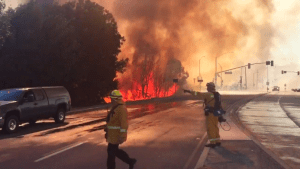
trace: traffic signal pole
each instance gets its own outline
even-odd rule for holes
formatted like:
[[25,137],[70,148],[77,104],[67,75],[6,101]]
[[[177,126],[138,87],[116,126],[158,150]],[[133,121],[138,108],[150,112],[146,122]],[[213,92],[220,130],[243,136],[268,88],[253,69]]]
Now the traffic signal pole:
[[[217,72],[217,56],[215,59],[216,63],[215,61],[216,65],[215,70],[215,85],[217,81],[216,82],[217,76],[220,72],[221,73],[236,69],[241,68],[241,70],[242,72],[242,68],[245,67],[245,87],[247,90],[247,83],[246,68],[248,65],[248,69],[250,69],[251,65],[262,64],[270,65],[272,66],[274,65],[274,61],[269,61],[258,63],[251,63],[253,64],[248,63],[247,65],[241,66],[230,69],[225,70],[223,71]],[[268,71],[268,65],[267,67],[267,90],[269,90],[268,86],[269,87]],[[258,89],[258,70],[257,72],[257,85],[256,85]],[[241,77],[242,77],[242,73],[241,73]],[[300,72],[297,73],[300,74]],[[242,83],[241,84],[242,86]]]
[[267,93],[269,89],[269,85],[268,72],[268,65],[267,68]]

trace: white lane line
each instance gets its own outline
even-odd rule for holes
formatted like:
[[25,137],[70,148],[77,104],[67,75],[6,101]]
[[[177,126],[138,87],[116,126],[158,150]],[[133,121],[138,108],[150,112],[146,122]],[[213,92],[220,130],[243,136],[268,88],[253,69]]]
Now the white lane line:
[[38,162],[53,156],[61,153],[68,150],[81,145],[87,142],[86,140],[85,142],[83,142],[73,145],[61,150],[51,154],[45,156],[41,158],[34,161],[34,162]]
[[202,137],[197,146],[192,153],[184,167],[184,169],[187,169],[189,166],[196,153],[200,147],[200,146],[204,140],[207,135],[206,131],[205,133]]
[[[209,147],[205,147],[196,165],[194,169],[196,169],[200,168],[204,166],[204,163],[208,155],[208,153],[210,149]],[[209,142],[210,141],[206,142],[209,143]]]

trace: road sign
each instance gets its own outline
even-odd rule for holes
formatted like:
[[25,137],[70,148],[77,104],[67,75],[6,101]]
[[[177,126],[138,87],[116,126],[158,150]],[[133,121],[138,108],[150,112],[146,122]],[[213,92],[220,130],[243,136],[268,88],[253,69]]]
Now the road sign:
[[232,74],[232,72],[230,70],[229,72],[225,72],[225,74]]

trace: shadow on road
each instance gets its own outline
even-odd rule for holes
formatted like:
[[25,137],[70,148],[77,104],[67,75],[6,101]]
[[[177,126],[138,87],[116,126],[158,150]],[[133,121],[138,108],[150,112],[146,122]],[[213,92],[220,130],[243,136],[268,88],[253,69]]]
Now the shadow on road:
[[66,123],[58,124],[54,122],[40,122],[42,123],[37,123],[33,125],[27,124],[20,126],[17,132],[16,133],[8,134],[6,133],[2,130],[0,130],[0,140],[11,138],[21,138],[25,136],[23,135],[33,134],[31,133],[39,132],[47,130],[64,126],[68,125],[70,123]]
[[35,137],[44,136],[46,135],[55,133],[64,131],[73,129],[79,127],[90,125],[95,124],[106,121],[106,118],[102,118],[102,119],[95,120],[79,124],[72,125],[65,127],[58,128],[46,131],[47,132],[43,132],[40,134],[35,136]]

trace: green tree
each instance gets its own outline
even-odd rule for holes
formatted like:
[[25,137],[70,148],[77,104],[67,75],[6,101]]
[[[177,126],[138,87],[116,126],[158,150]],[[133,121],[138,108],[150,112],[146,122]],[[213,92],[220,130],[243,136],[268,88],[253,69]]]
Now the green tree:
[[13,9],[9,8],[8,10],[4,11],[4,10],[6,6],[3,0],[0,0],[0,49],[1,49],[6,39],[12,36],[11,27],[10,19],[14,11]]
[[120,48],[125,39],[120,34],[117,29],[117,24],[111,14],[101,6],[88,0],[86,1],[81,0],[77,3],[71,2],[61,5],[55,4],[42,6],[32,1],[27,4],[19,6],[10,18],[12,39],[4,42],[4,46],[0,51],[4,56],[0,59],[0,65],[2,61],[1,71],[5,69],[8,74],[4,79],[8,86],[21,87],[28,86],[28,82],[32,81],[32,86],[43,86],[64,85],[70,92],[74,106],[98,104],[103,101],[102,97],[106,96],[108,92],[116,88],[118,83],[114,80],[118,71],[123,73],[128,62],[128,58],[118,61],[117,56],[120,52]]

